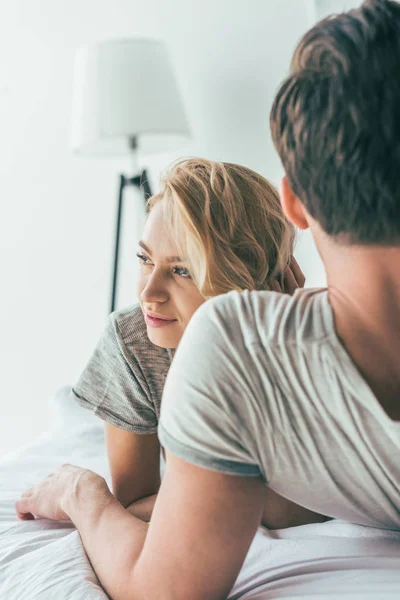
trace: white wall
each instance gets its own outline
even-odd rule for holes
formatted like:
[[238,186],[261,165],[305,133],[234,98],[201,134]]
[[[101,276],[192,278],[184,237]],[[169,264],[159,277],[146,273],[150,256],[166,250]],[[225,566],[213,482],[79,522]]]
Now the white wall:
[[362,0],[315,0],[315,15],[317,19],[325,18],[325,16],[349,10],[360,6]]
[[[108,313],[115,204],[118,169],[128,170],[128,161],[75,159],[68,150],[73,56],[76,47],[99,40],[140,35],[167,39],[195,136],[192,142],[174,156],[187,153],[246,164],[278,182],[282,172],[268,133],[268,114],[275,89],[286,73],[294,44],[309,25],[310,0],[174,0],[35,0],[15,0],[0,4],[0,263],[1,275],[0,314],[0,454],[30,440],[49,425],[48,400],[59,386],[76,381],[96,342]],[[296,252],[311,286],[324,284],[323,269],[307,234]],[[126,243],[122,272],[121,305],[134,301],[135,264],[131,257],[133,241]],[[154,188],[160,171],[174,155],[148,160]],[[126,230],[133,229],[135,198],[131,198]]]

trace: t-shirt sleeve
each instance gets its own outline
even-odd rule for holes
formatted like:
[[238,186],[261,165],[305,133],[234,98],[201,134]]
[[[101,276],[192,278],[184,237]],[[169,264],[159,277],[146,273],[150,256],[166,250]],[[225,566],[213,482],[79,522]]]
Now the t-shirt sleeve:
[[89,409],[106,422],[132,433],[143,434],[155,433],[158,425],[156,411],[150,396],[149,390],[137,359],[133,353],[128,353],[119,330],[115,316],[111,313],[105,329],[95,350],[86,367],[72,391],[77,402],[82,406]]
[[247,377],[244,356],[245,349],[239,332],[233,344],[234,335],[222,322],[218,313],[224,306],[212,299],[199,309],[191,320],[175,355],[164,389],[158,433],[161,444],[169,451],[190,463],[229,474],[260,477],[261,473],[251,433],[251,416],[245,412],[248,395],[253,393]]

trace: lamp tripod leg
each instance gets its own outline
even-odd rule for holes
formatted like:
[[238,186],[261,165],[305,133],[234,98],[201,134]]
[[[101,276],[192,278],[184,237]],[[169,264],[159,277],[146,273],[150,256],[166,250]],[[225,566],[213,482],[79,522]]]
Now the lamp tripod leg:
[[121,173],[120,177],[120,181],[118,201],[116,226],[114,259],[112,291],[110,312],[114,312],[116,303],[117,288],[118,278],[118,269],[119,253],[120,239],[122,218],[123,202],[123,192],[125,185],[125,177]]

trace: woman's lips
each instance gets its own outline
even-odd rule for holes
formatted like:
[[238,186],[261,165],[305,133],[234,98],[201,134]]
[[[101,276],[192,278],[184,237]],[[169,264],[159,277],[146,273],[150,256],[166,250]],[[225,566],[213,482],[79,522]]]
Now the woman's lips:
[[151,313],[146,312],[145,315],[145,321],[148,326],[156,328],[166,326],[176,322],[178,320],[165,317],[157,316]]

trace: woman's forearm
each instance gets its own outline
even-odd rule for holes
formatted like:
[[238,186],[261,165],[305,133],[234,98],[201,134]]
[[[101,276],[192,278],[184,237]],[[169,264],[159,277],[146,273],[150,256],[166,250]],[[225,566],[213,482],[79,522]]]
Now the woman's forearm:
[[147,523],[150,522],[155,503],[157,498],[157,494],[146,497],[134,502],[125,508],[130,514],[143,521]]
[[64,509],[78,530],[91,563],[103,587],[113,600],[128,600],[135,597],[132,587],[134,568],[143,548],[148,528],[146,523],[130,514],[114,497],[105,483],[101,486],[99,481],[86,478],[81,481],[74,494],[69,494],[65,501]]
[[323,522],[329,520],[329,517],[316,513],[289,500],[283,497],[267,486],[265,494],[265,500],[262,518],[262,525],[270,529],[282,529],[306,524]]

